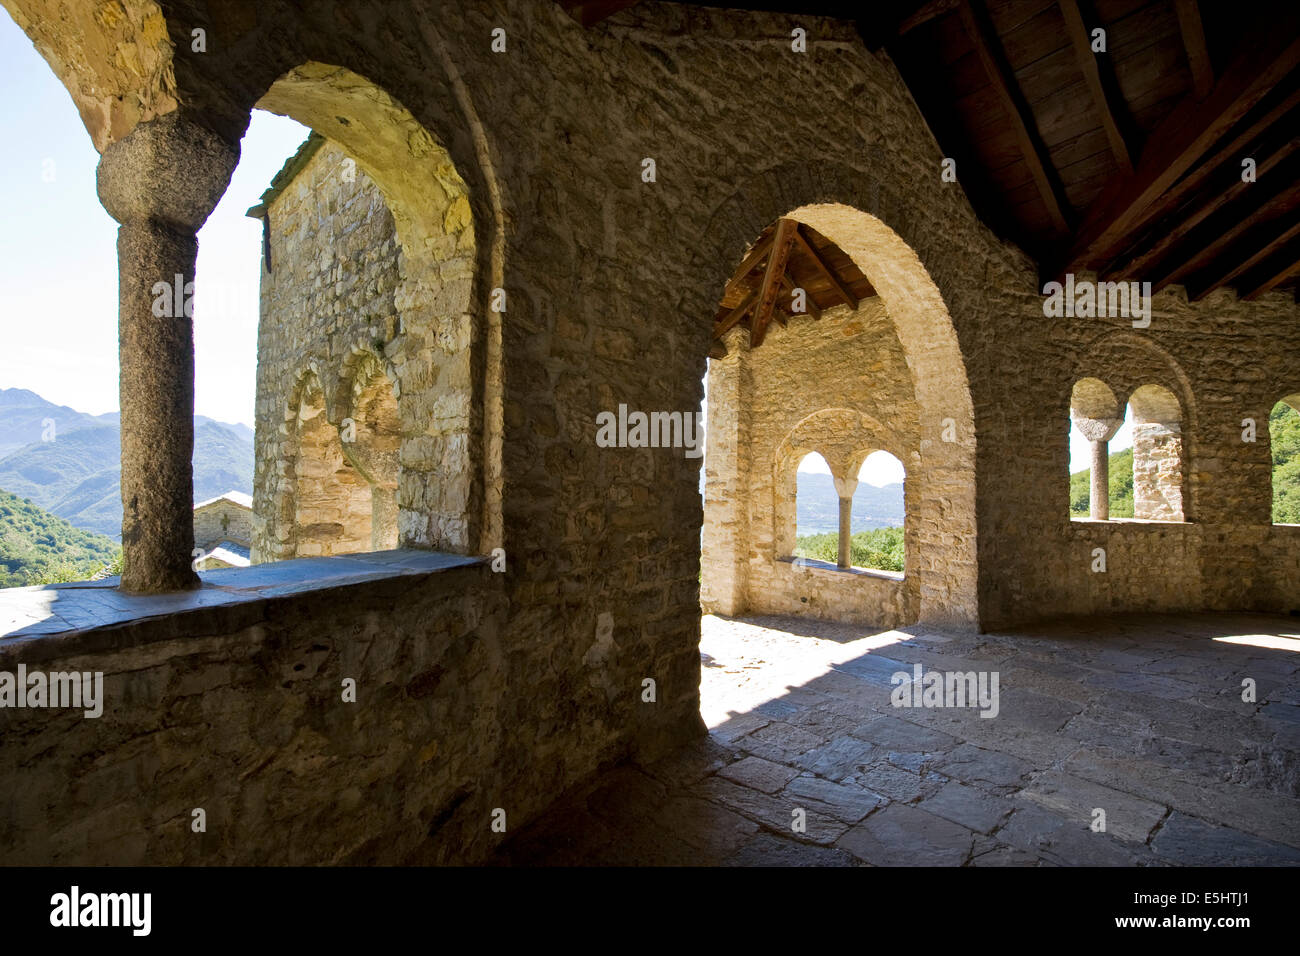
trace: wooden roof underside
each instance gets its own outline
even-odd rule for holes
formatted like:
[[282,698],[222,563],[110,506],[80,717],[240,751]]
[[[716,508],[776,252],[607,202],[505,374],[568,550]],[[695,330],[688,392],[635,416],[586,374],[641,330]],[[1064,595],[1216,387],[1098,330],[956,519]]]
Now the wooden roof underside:
[[[1227,285],[1248,299],[1276,289],[1295,293],[1300,273],[1300,3],[1192,0],[793,0],[725,2],[697,1],[698,5],[828,16],[853,21],[868,48],[885,50],[897,66],[946,157],[956,159],[958,180],[982,220],[1001,237],[1017,243],[1039,263],[1042,280],[1091,269],[1105,278],[1152,282],[1155,291],[1178,282],[1194,300]],[[575,17],[589,27],[631,5],[628,0],[562,0]],[[1093,53],[1091,37],[1098,27],[1106,32],[1106,53]],[[1243,159],[1255,162],[1256,182],[1242,182]]]
[[876,295],[871,284],[849,256],[815,230],[792,219],[781,219],[764,230],[735,271],[727,284],[714,319],[712,356],[717,357],[726,354],[721,338],[736,326],[749,329],[751,349],[761,345],[772,320],[785,327],[792,317],[820,318],[823,310],[842,304],[856,310],[861,300]]

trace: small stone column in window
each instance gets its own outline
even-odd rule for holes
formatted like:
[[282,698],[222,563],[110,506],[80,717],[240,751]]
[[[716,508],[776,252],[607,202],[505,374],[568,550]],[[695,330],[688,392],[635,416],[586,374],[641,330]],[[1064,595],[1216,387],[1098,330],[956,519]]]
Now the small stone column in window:
[[1091,444],[1090,489],[1090,517],[1095,520],[1109,520],[1109,462],[1108,443],[1123,423],[1123,419],[1113,418],[1094,419],[1075,416],[1073,423]]
[[851,567],[851,524],[852,500],[859,482],[857,478],[846,478],[834,477],[833,481],[839,498],[839,516],[838,567],[844,569]]

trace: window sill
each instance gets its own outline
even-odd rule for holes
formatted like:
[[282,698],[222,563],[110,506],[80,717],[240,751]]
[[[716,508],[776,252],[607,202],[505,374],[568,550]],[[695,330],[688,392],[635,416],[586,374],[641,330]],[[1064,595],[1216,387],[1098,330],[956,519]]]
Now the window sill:
[[1148,526],[1166,527],[1171,526],[1190,526],[1196,523],[1185,520],[1151,519],[1130,518],[1126,517],[1103,519],[1096,519],[1089,517],[1080,517],[1070,516],[1071,524],[1094,526],[1115,525]]
[[898,572],[852,566],[848,568],[840,568],[837,564],[809,558],[798,559],[794,557],[783,557],[776,560],[795,566],[796,561],[802,560],[803,564],[798,567],[819,571],[827,571],[835,573],[870,577],[897,582],[903,581],[905,576],[903,572]]
[[[198,572],[203,585],[195,590],[154,595],[128,593],[117,590],[118,578],[0,590],[0,653],[23,648],[25,658],[29,645],[37,641],[57,644],[59,653],[88,651],[143,642],[124,637],[136,625],[170,618],[181,621],[181,629],[198,634],[205,620],[213,613],[350,586],[426,576],[430,574],[484,564],[488,559],[408,549],[372,553],[292,560],[251,566]],[[179,631],[173,624],[165,630]],[[102,637],[90,641],[91,633]]]

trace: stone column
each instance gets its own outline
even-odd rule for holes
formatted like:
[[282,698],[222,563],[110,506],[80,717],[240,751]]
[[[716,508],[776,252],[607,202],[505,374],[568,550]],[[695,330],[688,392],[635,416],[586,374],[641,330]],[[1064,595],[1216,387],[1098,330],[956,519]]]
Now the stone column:
[[834,484],[839,498],[839,527],[837,564],[839,568],[851,568],[851,522],[852,500],[858,485],[858,479],[833,477]]
[[192,484],[194,363],[191,301],[197,249],[196,233],[220,199],[238,159],[238,149],[206,129],[174,113],[144,122],[105,150],[98,168],[98,195],[104,207],[118,222],[120,391],[124,569],[120,583],[124,590],[153,593],[197,587],[199,582],[191,567],[193,543]]
[[1090,517],[1096,520],[1109,520],[1109,465],[1108,442],[1123,424],[1123,419],[1109,418],[1094,419],[1074,416],[1073,423],[1091,444],[1090,487]]

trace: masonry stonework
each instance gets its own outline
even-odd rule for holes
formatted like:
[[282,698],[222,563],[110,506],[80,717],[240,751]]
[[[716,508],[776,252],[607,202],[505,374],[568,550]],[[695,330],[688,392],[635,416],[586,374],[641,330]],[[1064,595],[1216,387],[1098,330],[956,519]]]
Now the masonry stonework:
[[[173,61],[139,77],[138,101],[163,111],[174,79],[176,110],[234,148],[256,104],[297,117],[338,145],[376,185],[393,220],[393,245],[375,197],[354,184],[301,195],[303,221],[333,237],[323,251],[272,228],[272,276],[299,273],[311,297],[278,301],[272,277],[259,360],[257,467],[260,553],[288,557],[283,511],[262,512],[272,489],[290,489],[299,423],[321,420],[336,432],[379,373],[390,382],[400,421],[397,539],[403,546],[504,557],[504,572],[476,569],[389,585],[327,588],[249,618],[220,609],[198,619],[177,616],[113,649],[113,629],[89,629],[105,648],[92,654],[55,639],[13,645],[7,659],[104,668],[110,695],[104,720],[7,728],[3,774],[17,796],[0,819],[7,861],[480,861],[494,849],[488,813],[506,805],[514,828],[554,796],[612,762],[662,753],[700,733],[700,463],[672,449],[598,448],[595,416],[616,407],[687,412],[700,408],[713,315],[726,280],[764,227],[786,215],[807,223],[850,255],[880,295],[861,315],[796,324],[750,355],[739,342],[711,375],[710,401],[752,411],[710,430],[710,519],[704,542],[734,555],[708,571],[706,598],[740,611],[766,580],[776,609],[802,593],[776,564],[780,447],[803,419],[836,410],[868,444],[890,445],[908,470],[908,571],[901,582],[874,580],[842,604],[840,582],[814,592],[826,612],[971,629],[1101,610],[1296,609],[1300,592],[1300,534],[1270,525],[1269,408],[1300,389],[1300,309],[1280,293],[1243,303],[1227,290],[1191,304],[1179,286],[1156,295],[1150,329],[1119,319],[1045,318],[1035,265],[977,221],[959,183],[941,181],[942,153],[890,60],[865,49],[851,24],[801,15],[809,53],[790,53],[791,17],[646,2],[586,32],[555,4],[472,1],[451,5],[361,0],[328,8],[267,1],[218,19],[206,54],[188,54],[191,6],[161,2]],[[1184,484],[1183,522],[1077,522],[1068,517],[1068,427],[1072,384],[1088,376],[1106,382],[1120,400],[1156,383],[1179,397]],[[806,381],[788,418],[771,402],[772,365],[803,341],[823,351],[838,328],[840,390],[824,398]],[[61,39],[39,0],[3,0],[45,45]],[[191,846],[180,839],[189,808],[206,804],[210,819],[232,821]],[[355,669],[374,690],[368,707],[343,711],[337,682]],[[60,75],[91,89],[99,60],[67,61]],[[118,115],[91,123],[99,146],[126,134]],[[1241,442],[1244,417],[1261,423],[1258,443]],[[507,53],[492,52],[491,30],[507,29]],[[1096,547],[1110,555],[1106,574],[1090,571]],[[58,767],[34,759],[59,739]],[[646,677],[658,683],[655,703],[640,698]],[[645,157],[656,160],[655,182],[641,179]]]

